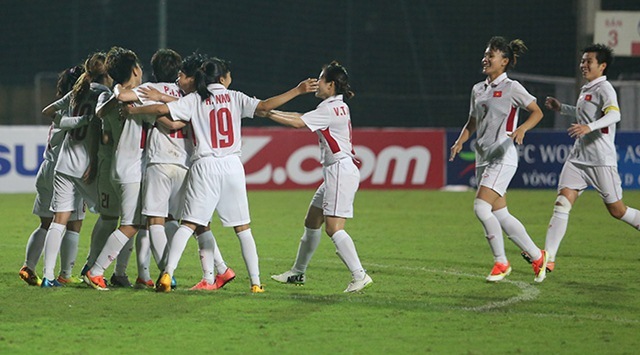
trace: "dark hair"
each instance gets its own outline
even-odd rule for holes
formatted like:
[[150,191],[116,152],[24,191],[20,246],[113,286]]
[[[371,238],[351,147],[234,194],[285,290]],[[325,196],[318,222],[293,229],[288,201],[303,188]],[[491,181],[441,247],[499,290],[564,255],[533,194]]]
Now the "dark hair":
[[90,90],[90,83],[95,82],[102,82],[108,75],[105,63],[106,59],[106,55],[102,52],[96,52],[87,59],[84,64],[84,71],[75,83],[73,89],[71,103],[74,107],[86,97]]
[[203,62],[207,60],[207,56],[200,53],[194,52],[194,53],[184,58],[181,66],[180,71],[184,73],[188,77],[193,77],[198,69],[202,66]]
[[203,62],[200,68],[195,72],[195,80],[196,90],[202,99],[203,101],[211,95],[207,88],[208,85],[214,83],[220,83],[220,79],[231,71],[230,62],[216,57],[213,57]]
[[528,49],[522,40],[518,39],[515,39],[509,42],[503,37],[497,36],[493,36],[486,45],[493,51],[497,50],[502,52],[504,58],[508,58],[509,62],[506,70],[515,68],[517,61],[518,57],[524,53]]
[[63,97],[67,93],[72,90],[74,85],[79,78],[84,72],[84,67],[81,65],[76,65],[76,66],[68,68],[63,71],[59,73],[57,82],[56,87],[56,97]]
[[614,57],[613,56],[613,49],[603,44],[591,44],[583,49],[582,53],[587,53],[592,52],[596,54],[596,58],[599,64],[606,63],[606,66],[603,72],[604,75],[606,75],[608,69],[611,64],[613,64]]
[[351,99],[355,94],[351,89],[349,82],[349,77],[346,69],[335,60],[328,65],[324,65],[322,69],[323,73],[323,77],[327,83],[334,82],[336,94],[342,94],[345,99]]
[[140,64],[137,56],[133,51],[119,47],[114,46],[108,51],[106,59],[106,64],[108,72],[115,82],[121,84],[129,80],[131,76],[133,68]]
[[159,82],[174,82],[177,78],[178,72],[182,63],[182,58],[178,53],[170,49],[160,49],[154,53],[151,60],[151,64],[155,78]]

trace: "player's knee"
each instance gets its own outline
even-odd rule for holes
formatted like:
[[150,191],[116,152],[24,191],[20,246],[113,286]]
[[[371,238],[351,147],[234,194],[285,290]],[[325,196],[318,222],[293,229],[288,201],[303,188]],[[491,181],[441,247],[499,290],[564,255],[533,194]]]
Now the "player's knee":
[[554,212],[569,214],[572,207],[572,205],[570,201],[563,195],[558,195],[554,206]]
[[487,202],[483,200],[479,199],[475,199],[474,202],[474,212],[477,217],[480,221],[484,221],[492,217],[492,205]]

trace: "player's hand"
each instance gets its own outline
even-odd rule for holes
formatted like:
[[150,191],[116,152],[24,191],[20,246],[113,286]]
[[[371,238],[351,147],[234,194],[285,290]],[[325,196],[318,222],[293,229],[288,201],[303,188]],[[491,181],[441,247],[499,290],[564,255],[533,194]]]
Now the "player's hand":
[[555,111],[560,111],[561,109],[561,105],[560,101],[553,97],[546,97],[545,102],[545,107],[548,109]]
[[120,103],[118,108],[120,117],[121,119],[125,119],[129,117],[130,115],[134,114],[133,109],[134,109],[134,105],[132,104]]
[[162,99],[163,95],[161,92],[154,88],[146,87],[140,87],[139,89],[141,98],[155,101],[159,102],[163,102]]
[[515,131],[510,134],[509,137],[519,145],[522,144],[525,136],[526,130],[520,127],[518,127]]
[[297,87],[298,91],[300,94],[304,94],[314,92],[316,92],[318,88],[318,80],[314,78],[309,78],[299,83]]
[[254,116],[263,117],[267,118],[270,112],[271,111],[263,110],[256,110]]
[[453,161],[455,157],[462,149],[462,144],[457,142],[450,148],[450,154],[449,161]]
[[569,135],[574,139],[583,137],[585,135],[591,132],[591,128],[587,125],[573,123],[571,126],[568,130]]

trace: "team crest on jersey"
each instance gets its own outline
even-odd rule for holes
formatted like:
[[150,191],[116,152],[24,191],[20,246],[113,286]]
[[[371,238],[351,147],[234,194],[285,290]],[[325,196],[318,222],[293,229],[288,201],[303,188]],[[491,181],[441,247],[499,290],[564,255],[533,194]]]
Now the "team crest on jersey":
[[502,97],[502,91],[494,91],[493,93],[493,97],[498,97],[498,98]]
[[586,96],[585,94],[585,101],[590,101],[592,100],[592,96],[591,94],[587,94]]

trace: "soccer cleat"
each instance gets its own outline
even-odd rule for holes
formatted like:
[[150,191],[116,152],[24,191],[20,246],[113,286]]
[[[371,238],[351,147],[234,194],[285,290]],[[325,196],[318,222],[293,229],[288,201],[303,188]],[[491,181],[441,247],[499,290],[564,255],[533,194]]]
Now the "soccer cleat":
[[60,283],[57,279],[49,280],[47,278],[43,278],[40,287],[43,288],[49,288],[60,287],[64,286],[64,285]]
[[263,293],[265,292],[264,288],[265,287],[261,285],[257,285],[253,284],[255,285],[251,285],[250,292],[253,293]]
[[208,283],[207,280],[203,279],[198,283],[189,289],[192,290],[203,290],[212,291],[218,289],[218,287],[216,287],[216,283]]
[[156,289],[155,287],[156,292],[170,292],[172,289],[172,283],[173,279],[168,273],[164,272],[163,272],[156,283]]
[[546,271],[548,262],[548,255],[546,251],[545,250],[541,250],[541,256],[538,260],[532,261],[532,265],[534,272],[535,276],[534,281],[537,282],[541,282],[545,279],[546,275]]
[[61,275],[59,275],[57,279],[58,282],[64,285],[71,284],[79,284],[83,282],[84,281],[80,278],[75,276],[69,276],[71,277],[67,279],[65,278]]
[[370,286],[373,282],[372,278],[367,274],[366,273],[364,278],[360,280],[356,280],[354,279],[349,283],[347,287],[344,291],[346,293],[351,293],[360,291]]
[[215,284],[214,282],[215,288],[213,289],[219,289],[226,285],[228,283],[235,279],[236,276],[234,271],[230,268],[226,268],[228,269],[222,274],[217,274],[215,277]]
[[135,282],[135,283],[133,287],[136,289],[141,289],[154,288],[155,286],[154,282],[151,279],[147,280],[146,281],[141,278],[138,277]]
[[503,280],[503,279],[511,273],[512,269],[509,262],[505,263],[495,262],[493,267],[490,273],[486,278],[487,281],[491,282],[495,282]]
[[171,280],[171,290],[175,290],[177,287],[177,282],[176,280],[172,275]]
[[[553,271],[555,266],[555,261],[548,261],[547,264],[546,268],[546,272],[549,273]],[[524,260],[526,260],[530,265],[533,262],[530,256],[527,252],[524,251],[520,253]]]
[[110,285],[114,287],[120,287],[129,288],[134,286],[130,283],[130,282],[127,275],[117,275],[113,274],[110,279]]
[[40,286],[42,281],[33,270],[29,269],[27,266],[23,266],[20,270],[19,273],[19,277],[27,283],[28,285],[33,286]]
[[87,270],[87,271],[83,277],[84,282],[88,285],[95,289],[100,290],[109,290],[107,287],[106,283],[106,279],[101,275],[95,276],[91,275],[91,274],[90,270]]
[[276,281],[282,283],[287,283],[299,285],[304,285],[305,281],[306,281],[305,274],[303,273],[297,273],[290,270],[278,275],[272,275],[271,278]]

